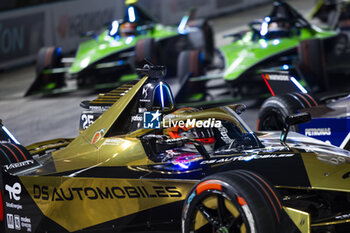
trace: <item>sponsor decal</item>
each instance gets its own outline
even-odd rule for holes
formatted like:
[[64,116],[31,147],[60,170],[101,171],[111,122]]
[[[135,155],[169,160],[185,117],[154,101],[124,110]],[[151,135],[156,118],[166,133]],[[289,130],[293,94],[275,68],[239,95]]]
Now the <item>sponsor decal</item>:
[[10,229],[14,229],[14,218],[13,214],[7,214],[7,227]]
[[346,213],[348,214],[345,214],[338,216],[335,217],[336,220],[340,220],[349,219],[350,217],[350,213]]
[[331,135],[331,128],[306,128],[305,131],[305,135],[308,136],[327,136]]
[[17,230],[21,230],[20,217],[19,215],[14,215],[14,219],[15,229]]
[[289,77],[288,75],[284,75],[270,74],[266,74],[266,79],[274,81],[289,81]]
[[225,163],[235,161],[249,161],[253,159],[265,159],[276,158],[291,157],[295,155],[296,154],[262,154],[260,155],[256,154],[252,154],[254,155],[242,156],[233,157],[225,158],[219,158],[215,159],[207,160],[202,161],[200,164],[206,164],[221,163]]
[[7,184],[5,186],[5,190],[8,191],[9,195],[9,198],[12,200],[13,199],[17,201],[21,200],[20,199],[21,189],[22,189],[20,183],[16,182],[13,186],[11,186]]
[[148,83],[150,84],[148,84],[144,86],[143,85],[142,94],[142,98],[138,101],[143,102],[150,103],[151,101],[148,94],[149,90],[152,86],[152,84]]
[[106,199],[115,199],[138,198],[145,198],[182,197],[181,192],[174,186],[154,186],[147,188],[144,186],[117,186],[100,188],[98,187],[81,187],[59,188],[55,188],[51,189],[47,186],[33,185],[33,198],[37,199],[55,201],[63,201],[84,200],[91,199],[89,200]]
[[8,141],[2,140],[0,140],[0,143],[12,143],[10,139],[6,140]]
[[151,128],[155,128],[159,129],[160,128],[161,118],[161,114],[158,109],[156,112],[144,112],[143,118],[144,120],[144,124],[143,124],[145,129]]
[[227,144],[231,144],[233,140],[234,139],[232,139],[228,136],[228,132],[227,128],[222,126],[223,127],[219,127],[218,129],[221,135],[221,139]]
[[7,228],[10,229],[18,230],[19,231],[24,229],[25,227],[27,230],[27,232],[31,232],[32,227],[31,224],[31,219],[27,217],[22,217],[18,215],[8,214],[7,215]]
[[98,112],[104,112],[110,108],[110,106],[89,106],[89,108],[91,111]]
[[143,102],[151,102],[151,100],[147,99],[141,99],[138,101]]
[[32,165],[34,164],[34,160],[26,160],[26,161],[15,163],[10,164],[8,165],[4,165],[5,169],[8,170],[9,170],[22,167]]
[[17,204],[6,202],[6,207],[9,208],[10,208],[14,209],[19,210],[23,209],[23,206],[19,204]]
[[137,121],[135,122],[141,122],[143,119],[144,118],[140,115],[135,115],[131,117],[131,121],[133,122]]
[[[342,156],[337,156],[336,154],[330,153],[332,154],[318,154],[317,157],[320,160],[333,165],[337,166],[345,163],[346,161],[346,157]],[[317,153],[317,151],[312,151],[315,152]]]
[[119,145],[123,142],[122,141],[121,139],[116,139],[110,138],[112,139],[106,139],[103,144],[104,145],[110,145],[114,146]]
[[22,228],[26,228],[27,230],[27,232],[31,232],[31,227],[32,229],[31,223],[31,219],[27,217],[22,217],[20,218],[21,220],[21,226]]
[[148,90],[151,86],[152,85],[148,84],[144,86],[142,92],[142,99],[147,99],[148,95]]
[[102,129],[100,130],[94,134],[94,137],[93,135],[91,143],[94,144],[99,141],[102,137],[103,132],[104,134],[104,129]]

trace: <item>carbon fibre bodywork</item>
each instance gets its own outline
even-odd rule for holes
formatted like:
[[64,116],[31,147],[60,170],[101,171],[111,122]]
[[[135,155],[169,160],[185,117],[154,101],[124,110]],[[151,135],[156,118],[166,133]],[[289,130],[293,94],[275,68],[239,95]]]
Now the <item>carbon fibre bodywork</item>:
[[[225,129],[221,128],[214,133],[215,145],[213,150],[205,149],[199,150],[201,143],[194,142],[177,144],[180,140],[169,139],[170,135],[167,121],[162,121],[160,128],[148,128],[143,124],[134,129],[132,122],[134,114],[133,109],[139,109],[139,104],[145,104],[147,89],[150,83],[158,83],[153,90],[157,94],[157,87],[162,88],[163,83],[146,76],[132,86],[107,110],[91,125],[75,139],[60,139],[34,144],[26,148],[33,158],[24,163],[3,164],[0,179],[1,201],[0,224],[2,232],[110,232],[181,232],[181,217],[184,201],[193,187],[202,179],[212,174],[241,169],[252,171],[263,176],[275,186],[282,196],[285,213],[285,221],[284,232],[301,232],[305,233],[347,222],[350,204],[345,197],[349,191],[350,153],[317,140],[291,132],[286,142],[281,144],[278,132],[252,132],[238,115],[242,108],[241,104],[177,114],[173,105],[163,106],[159,109],[165,119],[179,122],[189,120],[205,121],[209,119],[220,121]],[[153,99],[152,110],[156,106]],[[161,92],[164,101],[165,93]],[[343,205],[338,205],[339,199]]]

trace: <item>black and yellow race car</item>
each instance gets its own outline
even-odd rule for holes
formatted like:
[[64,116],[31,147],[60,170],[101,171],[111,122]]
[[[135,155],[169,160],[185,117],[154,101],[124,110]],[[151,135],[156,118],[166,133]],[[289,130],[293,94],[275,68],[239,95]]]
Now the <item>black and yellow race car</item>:
[[[314,139],[292,132],[287,136],[288,130],[281,132],[253,132],[238,115],[245,109],[242,104],[206,109],[183,108],[176,109],[170,88],[162,79],[165,71],[162,67],[145,67],[138,71],[145,74],[143,79],[108,94],[102,102],[108,99],[114,102],[101,116],[74,139],[58,139],[38,143],[25,147],[20,146],[3,126],[0,148],[0,226],[1,232],[181,232],[248,232],[252,233],[311,232],[349,232],[350,211],[349,192],[350,156],[349,152]],[[309,115],[304,113],[287,118],[287,123],[291,125],[309,120]]]

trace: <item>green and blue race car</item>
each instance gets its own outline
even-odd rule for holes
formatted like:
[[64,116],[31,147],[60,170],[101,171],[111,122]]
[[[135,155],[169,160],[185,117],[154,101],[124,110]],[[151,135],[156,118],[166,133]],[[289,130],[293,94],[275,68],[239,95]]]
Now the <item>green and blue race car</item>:
[[[193,20],[195,11],[190,11],[190,14],[184,16],[178,26],[166,26],[161,24],[133,1],[126,1],[127,7],[124,18],[110,23],[109,28],[105,30],[100,34],[93,32],[88,32],[84,35],[92,38],[80,44],[74,57],[64,57],[61,52],[61,48],[57,47],[46,47],[41,49],[38,54],[36,69],[37,76],[35,81],[25,95],[30,95],[38,93],[55,93],[80,88],[92,87],[99,88],[106,88],[118,86],[124,82],[139,78],[135,73],[135,67],[141,67],[145,64],[145,60],[155,64],[159,63],[168,67],[168,76],[175,76],[176,72],[176,63],[178,55],[181,51],[189,49],[198,49],[206,55],[202,58],[210,63],[214,48],[212,29],[206,20]],[[76,80],[76,84],[70,85],[69,80]]]
[[[261,20],[254,21],[249,24],[249,29],[245,31],[224,36],[233,38],[233,42],[218,49],[218,59],[214,59],[215,64],[208,66],[201,66],[194,67],[190,64],[200,64],[200,58],[195,58],[197,62],[186,62],[191,57],[191,51],[185,51],[179,58],[180,76],[191,76],[190,81],[197,83],[203,83],[208,80],[215,79],[224,79],[228,83],[232,93],[237,96],[250,96],[268,92],[261,76],[261,71],[266,69],[275,70],[286,70],[292,73],[299,73],[295,76],[301,78],[297,81],[306,86],[312,86],[316,89],[323,90],[330,88],[328,81],[330,76],[343,77],[349,66],[346,51],[348,46],[347,37],[337,31],[322,29],[310,23],[299,13],[294,8],[284,1],[275,1],[271,12]],[[193,70],[201,70],[199,75],[193,75]]]

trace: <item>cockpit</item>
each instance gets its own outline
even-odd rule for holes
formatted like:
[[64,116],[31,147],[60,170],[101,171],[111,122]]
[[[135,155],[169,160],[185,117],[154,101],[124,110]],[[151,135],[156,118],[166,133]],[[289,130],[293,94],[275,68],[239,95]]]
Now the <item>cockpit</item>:
[[[136,5],[136,1],[126,1],[127,7],[123,20],[116,20],[111,23],[111,26],[109,31],[109,35],[113,37],[119,36],[123,37],[134,36],[139,34],[153,27],[157,21],[144,10],[140,6]],[[132,2],[129,5],[128,2]]]
[[[238,114],[228,107],[220,109],[225,114],[231,115],[225,119],[219,119],[219,114],[210,114],[211,110],[201,110],[190,108],[179,109],[174,112],[167,115],[163,118],[163,123],[161,129],[155,130],[144,138],[147,140],[153,141],[150,145],[148,152],[151,156],[152,160],[165,162],[174,158],[174,156],[200,155],[200,157],[224,155],[229,154],[242,153],[245,151],[263,147],[263,146],[257,137],[238,115]],[[211,115],[214,117],[207,117]]]
[[185,108],[176,109],[174,99],[170,87],[162,79],[165,75],[166,71],[164,67],[150,67],[146,65],[143,69],[138,70],[144,72],[148,77],[145,82],[125,108],[109,130],[106,136],[111,137],[121,135],[137,135],[143,144],[146,152],[151,160],[159,162],[163,162],[178,156],[187,156],[191,154],[195,156],[209,157],[217,155],[240,153],[244,151],[259,148],[263,146],[257,137],[238,115],[245,110],[244,105],[236,105],[206,109],[198,109],[189,107]]
[[250,27],[253,32],[253,37],[255,40],[260,39],[275,39],[279,38],[295,36],[300,34],[300,29],[303,28],[310,27],[309,22],[287,3],[280,1],[276,1],[272,10],[271,13],[262,20],[254,21],[249,24]]

